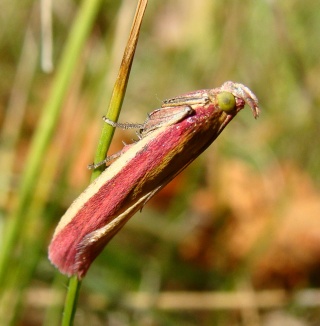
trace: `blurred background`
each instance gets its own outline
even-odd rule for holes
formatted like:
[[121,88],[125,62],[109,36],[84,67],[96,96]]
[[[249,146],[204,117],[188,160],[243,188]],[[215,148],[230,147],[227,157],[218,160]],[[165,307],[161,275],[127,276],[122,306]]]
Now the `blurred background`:
[[[143,122],[147,113],[161,106],[162,100],[197,89],[219,87],[224,81],[231,80],[245,84],[258,96],[262,111],[259,120],[254,120],[249,109],[243,110],[208,150],[147,204],[110,243],[92,265],[82,284],[74,325],[320,325],[320,173],[319,124],[320,82],[320,14],[318,1],[224,0],[152,0],[147,7],[120,120],[124,122]],[[23,223],[17,232],[5,273],[5,282],[1,285],[0,317],[1,325],[59,325],[68,279],[60,275],[47,259],[47,247],[58,221],[70,204],[88,186],[90,174],[86,167],[92,160],[103,123],[101,117],[106,111],[136,7],[136,1],[129,0],[117,1],[106,0],[100,2],[61,105],[61,111],[38,172],[37,183],[23,213]],[[18,202],[21,181],[32,144],[44,108],[52,95],[52,86],[67,40],[81,5],[81,1],[32,1],[2,0],[0,6],[0,141],[0,251],[6,250],[2,242]],[[121,149],[122,141],[130,142],[135,132],[117,130],[109,154]]]

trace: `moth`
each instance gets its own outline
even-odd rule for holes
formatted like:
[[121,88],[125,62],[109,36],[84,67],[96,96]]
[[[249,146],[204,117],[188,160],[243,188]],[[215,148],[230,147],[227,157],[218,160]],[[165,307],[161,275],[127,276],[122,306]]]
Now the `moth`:
[[117,123],[105,118],[105,122],[115,127],[139,129],[137,133],[139,140],[131,144],[126,144],[118,154],[107,157],[103,164],[113,161],[103,173],[75,200],[61,219],[54,233],[49,248],[49,259],[61,272],[70,276],[75,274],[80,280],[85,276],[91,264],[107,244],[113,237],[135,213],[142,209],[146,202],[183,170],[211,144],[244,106],[248,104],[256,119],[259,114],[258,100],[249,88],[241,84],[228,81],[218,88],[198,90],[164,101],[160,108],[150,113],[143,124],[125,124]]

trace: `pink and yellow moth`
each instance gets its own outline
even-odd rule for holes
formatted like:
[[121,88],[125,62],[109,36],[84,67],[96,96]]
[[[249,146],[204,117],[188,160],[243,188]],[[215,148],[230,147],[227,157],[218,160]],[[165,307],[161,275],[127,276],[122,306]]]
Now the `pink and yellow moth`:
[[164,101],[162,107],[150,113],[143,124],[119,124],[106,119],[107,123],[115,127],[130,128],[138,128],[139,141],[124,146],[120,153],[112,156],[117,158],[73,203],[61,219],[54,233],[49,249],[49,259],[61,272],[70,276],[75,274],[80,279],[84,277],[93,261],[113,237],[137,211],[141,210],[147,201],[184,169],[214,141],[227,125],[247,103],[250,107],[255,118],[259,115],[258,100],[249,88],[241,84],[229,81],[217,88],[200,90],[192,92]]

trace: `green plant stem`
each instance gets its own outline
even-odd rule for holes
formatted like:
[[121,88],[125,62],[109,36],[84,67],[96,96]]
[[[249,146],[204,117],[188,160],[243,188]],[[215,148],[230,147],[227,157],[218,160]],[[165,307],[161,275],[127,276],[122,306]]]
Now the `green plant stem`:
[[78,280],[76,276],[74,276],[70,278],[69,283],[67,294],[65,302],[64,311],[63,315],[62,326],[69,326],[73,324],[74,317],[76,309],[77,301],[81,285],[81,281]]
[[[138,39],[143,16],[148,2],[148,0],[139,0],[136,12],[130,34],[115,84],[106,116],[115,121],[118,119],[125,94],[128,81]],[[70,278],[63,317],[62,326],[68,326],[73,324],[74,315],[76,310],[77,299],[81,282],[77,279],[76,275]],[[111,142],[114,130],[113,128],[106,124],[103,128],[98,145],[95,157],[95,162],[101,162],[105,157]],[[91,180],[95,179],[102,173],[102,169],[97,169],[92,174]]]
[[[141,25],[143,17],[148,1],[149,0],[139,0],[133,22],[130,34],[120,67],[119,71],[113,90],[109,106],[106,115],[110,120],[117,121],[119,116],[124,97],[134,56],[138,40]],[[94,161],[95,163],[100,162],[105,159],[106,154],[109,148],[114,132],[114,128],[107,124],[105,124],[102,130]],[[102,169],[97,169],[93,171],[91,182],[102,173]]]
[[32,142],[21,184],[17,204],[8,222],[5,233],[5,237],[3,241],[0,253],[0,289],[4,283],[9,262],[14,247],[18,241],[20,233],[23,229],[25,221],[24,217],[32,198],[38,179],[38,173],[47,147],[51,139],[61,110],[61,106],[67,92],[70,80],[76,65],[78,57],[81,52],[88,34],[91,28],[93,20],[96,15],[101,0],[84,0],[79,10],[79,12],[69,36],[65,49],[52,86],[52,92],[44,108],[42,116]]

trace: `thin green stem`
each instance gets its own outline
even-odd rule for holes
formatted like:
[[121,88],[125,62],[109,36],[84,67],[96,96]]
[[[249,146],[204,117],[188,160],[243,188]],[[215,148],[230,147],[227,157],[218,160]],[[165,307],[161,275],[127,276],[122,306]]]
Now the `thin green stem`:
[[69,326],[73,324],[74,317],[76,310],[77,303],[79,292],[81,285],[81,281],[78,280],[76,276],[74,276],[70,278],[69,283],[67,294],[65,302],[64,311],[63,315],[62,326]]
[[[107,111],[106,116],[113,121],[117,121],[119,116],[124,97],[134,56],[138,40],[141,25],[143,17],[148,1],[149,0],[139,0],[133,22],[130,34],[115,84],[113,90],[109,106]],[[95,163],[100,162],[104,159],[109,148],[114,132],[114,128],[107,124],[105,124],[102,130],[94,161]],[[92,175],[92,181],[102,173],[102,169],[96,169]]]
[[[125,94],[128,81],[138,39],[143,16],[148,2],[148,0],[139,0],[136,12],[130,34],[115,84],[108,109],[107,115],[112,121],[117,121],[121,108]],[[76,276],[70,278],[63,317],[62,326],[71,326],[73,323],[79,291],[81,283]],[[106,123],[101,133],[95,157],[95,162],[102,161],[105,157],[111,142],[113,135],[114,129],[108,125]],[[97,169],[92,174],[91,180],[95,179],[102,173],[102,169]]]

